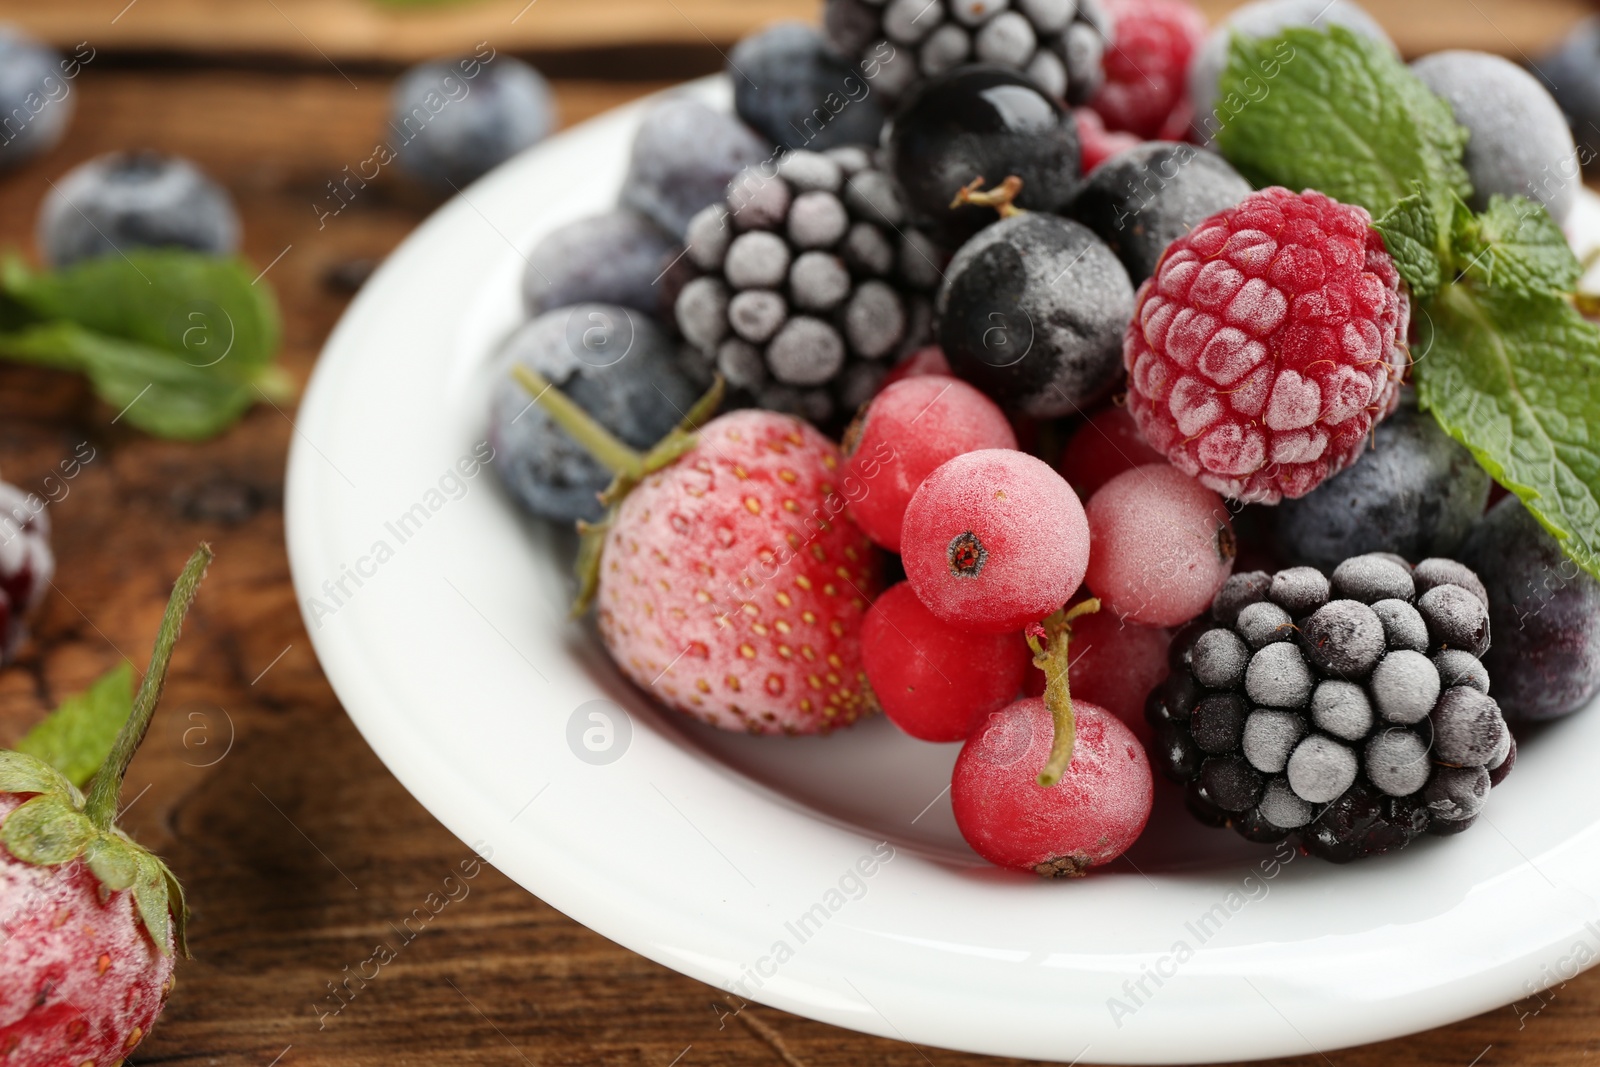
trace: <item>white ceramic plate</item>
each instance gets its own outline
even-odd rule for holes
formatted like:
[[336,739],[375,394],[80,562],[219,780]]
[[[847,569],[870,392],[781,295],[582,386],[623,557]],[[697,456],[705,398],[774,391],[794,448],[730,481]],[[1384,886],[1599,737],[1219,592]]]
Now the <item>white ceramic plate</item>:
[[[1278,853],[1192,822],[1172,789],[1160,788],[1151,828],[1124,863],[1086,880],[1050,883],[985,867],[958,838],[945,791],[957,747],[917,744],[879,719],[827,739],[760,739],[720,734],[659,710],[615,674],[586,626],[568,621],[567,539],[520,518],[487,469],[465,479],[451,473],[483,438],[490,359],[520,318],[521,253],[554,226],[612,204],[641,109],[635,105],[586,124],[507,164],[438,211],[378,271],[330,338],[301,408],[289,469],[288,532],[295,584],[318,655],[344,706],[380,757],[435,816],[529,890],[587,926],[658,962],[746,998],[853,1029],[934,1046],[1060,1061],[1171,1063],[1291,1055],[1410,1034],[1510,1003],[1600,957],[1600,714],[1577,715],[1524,744],[1517,767],[1468,836],[1421,842],[1399,855],[1342,868]],[[1600,207],[1586,198],[1578,230],[1600,235]],[[712,81],[689,89],[725,104],[727,88]]]

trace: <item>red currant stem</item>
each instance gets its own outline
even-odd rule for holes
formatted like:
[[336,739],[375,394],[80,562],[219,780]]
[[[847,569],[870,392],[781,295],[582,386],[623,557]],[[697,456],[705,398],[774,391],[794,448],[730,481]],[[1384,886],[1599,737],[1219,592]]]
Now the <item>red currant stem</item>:
[[1100,611],[1099,599],[1090,599],[1057,612],[1044,621],[1045,637],[1043,641],[1031,634],[1026,638],[1035,655],[1034,664],[1046,673],[1047,681],[1044,697],[1054,723],[1054,737],[1049,758],[1037,778],[1038,785],[1048,788],[1057,785],[1069,766],[1075,749],[1076,733],[1075,717],[1071,703],[1069,681],[1071,622],[1077,618]]
[[164,687],[167,670],[184,621],[214,554],[209,544],[202,543],[188,561],[175,584],[159,629],[149,667],[135,695],[131,712],[116,738],[112,751],[96,774],[87,799],[85,813],[96,828],[102,831],[110,830],[117,811],[124,776],[149,727]]
[[541,374],[529,367],[520,364],[511,371],[516,378],[555,422],[570,435],[596,460],[617,476],[637,480],[646,474],[643,455],[620,440],[558,389]]
[[1013,203],[1023,188],[1023,179],[1014,175],[1007,177],[997,188],[987,191],[981,191],[986,179],[980,176],[957,192],[950,206],[951,210],[966,205],[995,208],[1002,220],[1025,212]]

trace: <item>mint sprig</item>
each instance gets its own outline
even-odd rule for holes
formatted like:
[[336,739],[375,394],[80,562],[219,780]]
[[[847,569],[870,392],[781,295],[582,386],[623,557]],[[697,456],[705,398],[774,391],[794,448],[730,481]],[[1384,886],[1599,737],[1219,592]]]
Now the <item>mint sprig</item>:
[[1218,146],[1255,183],[1312,189],[1368,209],[1412,295],[1415,332],[1412,375],[1421,405],[1547,528],[1580,566],[1600,578],[1600,377],[1600,331],[1574,307],[1574,290],[1583,269],[1543,205],[1522,197],[1495,196],[1481,215],[1467,207],[1472,195],[1461,160],[1466,138],[1446,104],[1385,48],[1336,26],[1328,32],[1296,28],[1267,41],[1235,37],[1221,94],[1239,93],[1268,56],[1277,58],[1277,72],[1217,135]]
[[276,302],[266,282],[257,283],[244,262],[178,250],[135,250],[123,255],[99,257],[56,272],[35,272],[13,257],[0,266],[0,358],[85,374],[100,397],[132,425],[156,436],[187,440],[204,439],[222,432],[263,396],[276,402],[291,395],[290,383],[274,362],[281,342],[281,322]]

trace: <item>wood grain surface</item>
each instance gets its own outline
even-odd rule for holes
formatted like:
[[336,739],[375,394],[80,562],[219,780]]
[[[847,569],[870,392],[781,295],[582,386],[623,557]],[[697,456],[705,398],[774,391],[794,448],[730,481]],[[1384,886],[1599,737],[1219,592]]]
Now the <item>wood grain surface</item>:
[[[125,827],[167,857],[190,891],[194,961],[182,966],[168,1011],[133,1063],[329,1067],[532,1065],[954,1065],[1002,1062],[867,1037],[732,999],[607,942],[487,868],[335,1016],[328,984],[342,982],[471,855],[397,784],[358,736],[318,667],[293,599],[283,543],[283,469],[295,411],[261,406],[224,437],[202,445],[163,443],[127,430],[72,377],[0,366],[0,476],[31,490],[86,441],[96,454],[51,511],[60,570],[33,642],[19,663],[0,673],[0,744],[11,743],[58,701],[125,658],[143,668],[170,581],[197,540],[211,540],[219,555],[186,630],[159,718],[127,781]],[[355,71],[126,65],[109,49],[77,82],[80,110],[69,142],[47,158],[0,180],[0,244],[30,246],[34,212],[50,181],[79,160],[116,148],[151,147],[189,155],[230,187],[246,222],[246,254],[265,267],[287,311],[285,366],[301,384],[349,296],[343,280],[386,254],[435,204],[387,174],[321,230],[313,207],[331,176],[367,153],[382,119],[389,76]],[[1303,1056],[1294,1064],[1385,1067],[1588,1063],[1600,1047],[1600,972],[1457,1025],[1386,1044]],[[655,83],[593,80],[558,83],[564,119],[572,123],[658,87]],[[0,10],[58,26],[61,39],[84,39],[87,4],[61,1]],[[117,25],[165,11],[251,11],[256,4],[141,0]],[[731,35],[742,11],[776,7],[751,1],[679,3]],[[1530,23],[1567,17],[1567,4],[1522,4]],[[541,9],[577,8],[576,0],[539,0]],[[327,2],[328,11],[356,11],[355,3]],[[1418,4],[1438,13],[1456,4]]]

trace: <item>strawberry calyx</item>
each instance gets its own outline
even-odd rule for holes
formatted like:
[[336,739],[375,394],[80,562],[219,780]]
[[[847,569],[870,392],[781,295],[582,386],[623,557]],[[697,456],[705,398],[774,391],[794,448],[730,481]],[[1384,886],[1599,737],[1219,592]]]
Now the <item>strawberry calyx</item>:
[[132,711],[120,731],[109,756],[94,777],[87,796],[64,775],[40,757],[0,749],[0,792],[30,797],[0,822],[0,844],[23,864],[54,868],[81,859],[99,882],[102,901],[116,891],[131,890],[136,913],[162,955],[168,954],[168,937],[174,938],[181,953],[187,958],[186,926],[188,911],[182,887],[165,863],[114,825],[123,780],[129,764],[147,732],[163,689],[167,670],[185,618],[214,553],[203,543],[190,558],[174,587],[158,633],[150,664],[135,696]]
[[607,510],[606,516],[596,523],[577,522],[580,541],[575,566],[579,587],[571,612],[575,618],[587,612],[598,589],[604,541],[623,499],[649,475],[670,466],[699,443],[698,430],[718,412],[725,394],[725,382],[719,374],[708,391],[691,407],[679,424],[649,450],[641,452],[624,443],[557,388],[554,384],[533,368],[520,364],[511,372],[552,420],[613,474],[613,481],[598,497]]
[[1026,640],[1034,655],[1034,665],[1045,673],[1047,679],[1044,698],[1054,723],[1054,735],[1050,756],[1037,778],[1039,786],[1050,787],[1058,783],[1070,764],[1076,744],[1075,718],[1071,702],[1069,680],[1071,623],[1077,618],[1098,612],[1101,606],[1099,599],[1089,599],[1056,612],[1026,632]]

